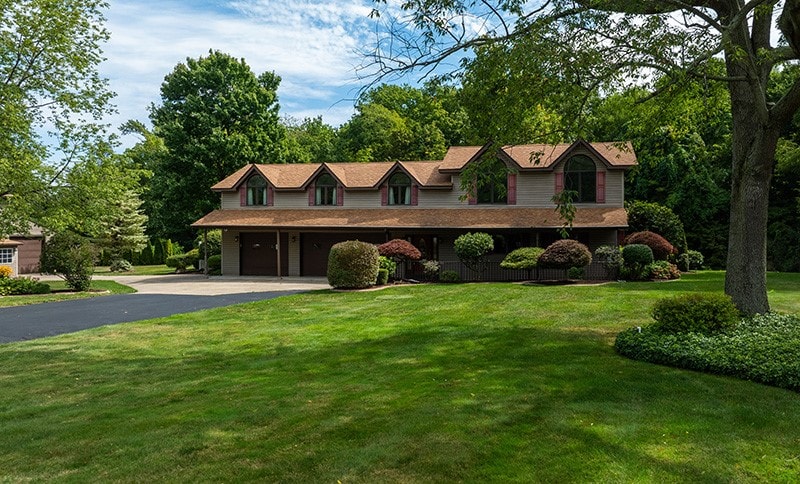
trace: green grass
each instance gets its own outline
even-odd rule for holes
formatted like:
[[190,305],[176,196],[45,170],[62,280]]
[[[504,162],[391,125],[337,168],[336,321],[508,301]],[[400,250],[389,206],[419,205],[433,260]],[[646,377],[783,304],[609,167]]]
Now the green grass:
[[133,266],[135,270],[128,272],[114,272],[110,271],[108,266],[98,266],[94,268],[94,274],[99,275],[127,276],[130,275],[160,275],[175,274],[176,272],[174,268],[166,267],[168,266],[162,264],[160,265],[145,265]]
[[[367,292],[317,292],[143,322],[111,326],[57,337],[0,346],[0,472],[7,481],[192,481],[401,482],[482,481],[791,482],[800,478],[800,394],[743,381],[637,362],[615,355],[612,345],[616,331],[649,322],[648,310],[656,299],[679,292],[722,289],[722,273],[697,273],[672,282],[551,287],[508,284],[422,285]],[[771,299],[775,310],[793,310],[800,295],[800,275],[770,275]]]
[[118,283],[113,281],[107,281],[93,280],[89,292],[59,292],[62,291],[70,291],[65,282],[60,280],[58,281],[45,281],[50,286],[53,292],[49,294],[33,295],[0,296],[0,307],[4,307],[17,306],[76,299],[81,299],[111,294],[122,294],[136,292],[133,288]]

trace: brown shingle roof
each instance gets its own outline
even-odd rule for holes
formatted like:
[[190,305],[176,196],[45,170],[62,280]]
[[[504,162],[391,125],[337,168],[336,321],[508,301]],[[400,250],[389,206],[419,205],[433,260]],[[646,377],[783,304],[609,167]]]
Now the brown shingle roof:
[[17,246],[22,245],[22,242],[12,240],[8,239],[0,239],[0,247],[13,247]]
[[[446,209],[404,208],[348,209],[328,208],[318,209],[215,210],[191,225],[197,228],[254,228],[289,229],[351,228],[355,229],[416,228],[502,229],[509,228],[557,228],[562,226],[562,222],[554,208],[496,207],[492,208],[468,208]],[[627,227],[627,215],[624,208],[578,208],[573,226],[577,228],[618,228]]]
[[419,182],[422,187],[452,187],[451,175],[440,173],[439,168],[442,163],[437,161],[402,161],[398,163],[413,177]]
[[[608,163],[610,167],[619,168],[624,168],[636,165],[636,156],[630,142],[621,143],[611,142],[600,142],[588,143],[581,140],[574,143],[550,144],[534,144],[508,145],[501,148],[503,152],[522,169],[549,169],[571,149],[586,146],[593,150]],[[450,147],[441,165],[441,169],[447,171],[459,171],[485,147],[479,146],[463,146],[459,147]]]

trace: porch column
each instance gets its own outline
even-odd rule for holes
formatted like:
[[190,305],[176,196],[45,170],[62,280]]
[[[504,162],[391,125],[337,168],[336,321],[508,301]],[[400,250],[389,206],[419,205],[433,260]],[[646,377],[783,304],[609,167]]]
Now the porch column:
[[280,230],[276,230],[276,246],[277,268],[277,276],[282,279],[281,256],[281,234]]

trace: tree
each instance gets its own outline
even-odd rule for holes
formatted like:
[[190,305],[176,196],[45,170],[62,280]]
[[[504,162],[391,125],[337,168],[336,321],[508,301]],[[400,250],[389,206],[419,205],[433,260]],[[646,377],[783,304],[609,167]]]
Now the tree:
[[79,235],[69,231],[63,231],[56,234],[46,241],[41,258],[41,270],[46,273],[53,273],[64,279],[69,287],[77,291],[87,291],[91,284],[94,261],[94,255],[89,240]]
[[[778,138],[800,107],[800,80],[788,81],[774,103],[767,97],[771,72],[800,58],[800,1],[728,0],[677,2],[669,0],[580,0],[576,1],[556,0],[539,4],[513,0],[452,2],[448,0],[408,1],[401,2],[404,19],[390,19],[389,42],[379,42],[372,58],[378,69],[378,78],[417,68],[436,69],[443,61],[468,48],[525,41],[541,62],[543,75],[527,80],[530,85],[573,95],[561,98],[578,113],[598,91],[632,83],[649,84],[654,72],[662,72],[674,86],[696,77],[724,83],[730,95],[732,130],[731,202],[725,289],[740,310],[747,314],[769,311],[766,286],[766,243],[768,198]],[[725,60],[725,73],[721,77],[714,72],[712,58],[721,54]],[[473,30],[476,18],[488,27]],[[772,35],[773,25],[777,25],[778,35]]]
[[346,161],[340,159],[336,147],[338,136],[337,130],[323,122],[319,116],[314,118],[305,118],[302,122],[290,117],[283,118],[282,123],[287,131],[284,140],[284,148],[286,160],[293,163],[314,163],[336,161]]
[[208,188],[248,163],[279,163],[284,161],[282,146],[284,130],[279,121],[276,91],[281,79],[271,71],[256,76],[245,62],[218,51],[210,51],[208,56],[180,63],[166,76],[161,88],[162,105],[150,107],[155,134],[163,140],[167,153],[155,164],[148,197],[151,233],[160,237],[176,239],[188,246],[192,239],[190,224],[206,213],[218,207],[220,198]]
[[[109,102],[112,94],[107,88],[107,82],[98,75],[97,66],[102,60],[101,44],[108,38],[102,11],[106,4],[100,0],[0,0],[0,237],[16,232],[26,232],[33,221],[47,228],[48,221],[64,222],[46,212],[72,213],[72,220],[91,221],[87,214],[78,215],[83,209],[85,203],[69,204],[79,199],[77,193],[91,193],[91,186],[77,186],[78,181],[98,186],[100,180],[82,177],[111,153],[104,127],[95,121],[113,109]],[[77,168],[83,174],[72,174]]]
[[140,251],[147,245],[148,239],[144,232],[147,216],[140,212],[141,200],[133,190],[129,190],[124,197],[110,203],[108,212],[101,220],[100,232],[97,241],[100,246],[108,249],[112,259],[123,258],[123,254],[133,251]]

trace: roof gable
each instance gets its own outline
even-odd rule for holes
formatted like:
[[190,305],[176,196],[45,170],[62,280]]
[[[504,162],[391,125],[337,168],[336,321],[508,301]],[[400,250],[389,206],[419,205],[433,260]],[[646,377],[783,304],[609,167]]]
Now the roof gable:
[[609,168],[618,168],[623,169],[636,165],[636,156],[630,142],[621,143],[615,142],[601,142],[589,143],[583,140],[578,140],[571,144],[564,143],[553,145],[540,144],[510,145],[502,147],[502,151],[523,170],[551,169],[566,159],[577,150],[581,148],[589,152]]

